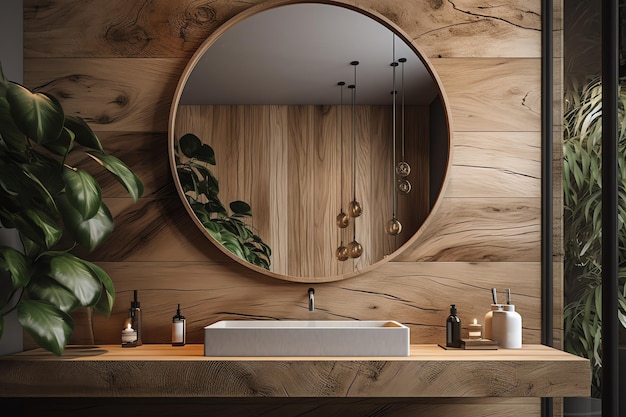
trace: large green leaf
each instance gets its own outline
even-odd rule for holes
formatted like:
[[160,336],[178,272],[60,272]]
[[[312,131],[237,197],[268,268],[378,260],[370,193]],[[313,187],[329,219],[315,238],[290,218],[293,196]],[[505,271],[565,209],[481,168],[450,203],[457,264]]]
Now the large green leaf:
[[73,255],[63,252],[45,252],[37,262],[42,268],[49,267],[48,276],[55,280],[69,290],[78,300],[81,306],[91,306],[97,303],[102,291],[102,285],[100,281],[89,266],[87,266],[83,260]]
[[93,149],[104,152],[101,142],[93,131],[82,118],[74,116],[65,116],[65,127],[75,135],[75,141],[81,145]]
[[5,97],[9,82],[4,73],[2,67],[1,63],[0,66],[0,97]]
[[[58,243],[63,234],[63,228],[57,219],[50,215],[47,211],[36,209],[27,208],[23,211],[23,215],[22,217],[32,225],[37,233],[36,235],[40,240],[33,239],[42,246],[50,248]],[[19,225],[20,223],[15,223]]]
[[9,103],[12,115],[17,126],[31,139],[40,144],[55,141],[59,136],[63,128],[65,116],[62,108],[58,101],[52,96],[45,93],[33,93],[21,85],[10,82],[8,86],[6,98]]
[[216,164],[214,151],[211,146],[202,143],[196,135],[192,134],[185,134],[180,139],[180,148],[184,155],[190,158],[194,158],[212,165]]
[[107,273],[100,267],[92,263],[83,260],[83,262],[97,277],[102,284],[103,290],[99,299],[95,306],[95,309],[107,317],[110,315],[115,299],[115,291],[113,282]]
[[116,157],[99,152],[88,152],[86,153],[99,163],[111,173],[126,189],[135,202],[143,193],[143,184],[134,172],[124,163]]
[[42,199],[46,199],[53,200],[53,197],[63,191],[65,185],[62,177],[63,165],[57,160],[49,156],[35,152],[30,152],[28,163],[21,164],[21,166],[32,182],[33,182],[39,187],[43,189],[38,191]]
[[10,275],[12,283],[14,288],[24,287],[29,282],[31,269],[29,260],[20,252],[13,248],[4,246],[0,248],[0,269],[7,271]]
[[243,201],[238,200],[230,203],[230,208],[236,215],[247,216],[251,216],[252,214],[250,205]]
[[193,158],[202,145],[201,141],[196,135],[192,134],[186,134],[181,137],[179,142],[180,144],[180,149],[184,155],[189,158]]
[[80,305],[80,301],[76,298],[72,292],[55,280],[49,277],[40,275],[34,275],[28,286],[28,292],[31,299],[34,299],[46,301],[54,305],[64,312],[68,313],[72,311]]
[[206,144],[202,144],[202,146],[195,152],[194,158],[212,165],[216,165],[215,153],[212,147]]
[[68,314],[60,310],[53,305],[45,301],[33,300],[22,300],[17,309],[19,322],[35,341],[40,346],[50,351],[56,355],[60,356],[68,342],[73,330],[73,320]]
[[[9,149],[17,154],[27,155],[26,154],[28,147],[25,134],[19,129],[15,123],[10,111],[10,106],[4,95],[0,97],[0,135]],[[21,159],[26,160],[25,156]]]
[[80,169],[73,169],[66,167],[63,171],[63,178],[65,182],[68,201],[81,215],[82,219],[89,219],[96,215],[102,203],[102,194],[101,189],[98,183],[92,175],[85,171]]
[[57,201],[60,207],[65,226],[79,244],[86,247],[90,251],[94,250],[110,235],[114,228],[113,218],[106,205],[103,202],[94,216],[88,219],[83,218],[81,214],[72,205],[65,194],[60,195]]
[[56,140],[43,143],[43,146],[48,150],[57,155],[61,157],[65,157],[70,151],[73,146],[74,138],[74,133],[70,131],[64,127]]

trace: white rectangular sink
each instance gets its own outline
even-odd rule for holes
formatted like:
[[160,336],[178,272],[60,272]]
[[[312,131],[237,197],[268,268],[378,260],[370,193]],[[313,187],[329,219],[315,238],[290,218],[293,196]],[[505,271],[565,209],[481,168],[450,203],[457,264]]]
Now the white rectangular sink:
[[392,356],[409,356],[410,334],[409,328],[395,321],[355,321],[311,320],[294,321],[223,320],[205,327],[205,337],[204,346],[205,356],[217,357],[224,356],[228,357],[325,356],[383,357]]

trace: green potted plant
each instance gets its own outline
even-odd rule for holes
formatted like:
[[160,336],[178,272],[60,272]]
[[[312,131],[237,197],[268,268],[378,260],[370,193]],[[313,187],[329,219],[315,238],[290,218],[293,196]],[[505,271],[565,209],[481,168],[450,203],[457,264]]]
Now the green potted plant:
[[[601,392],[602,347],[601,343],[602,325],[602,270],[601,266],[602,244],[602,163],[601,158],[602,116],[602,86],[600,77],[594,77],[579,90],[570,89],[566,98],[568,108],[564,114],[563,173],[564,201],[564,249],[565,253],[564,272],[564,295],[565,299],[564,318],[564,347],[566,351],[588,358],[592,367],[592,397],[600,398]],[[619,195],[619,216],[618,243],[620,248],[626,248],[626,188],[624,184],[626,177],[626,93],[622,86],[619,93],[619,113],[620,127],[618,147]],[[626,260],[621,249],[619,255],[619,320],[626,329]]]
[[125,187],[135,202],[143,192],[143,185],[134,172],[119,159],[106,153],[96,135],[82,119],[64,113],[60,104],[51,94],[35,93],[20,85],[6,79],[0,65],[0,223],[2,228],[17,230],[22,246],[21,250],[6,246],[0,248],[0,338],[4,327],[3,317],[15,309],[20,323],[37,344],[57,355],[61,355],[73,331],[73,321],[70,313],[78,307],[91,307],[108,316],[114,303],[115,292],[112,280],[102,268],[71,253],[78,245],[92,251],[110,235],[114,227],[112,215],[103,201],[99,183],[88,171],[70,165],[68,158],[73,152],[83,152],[100,165]]

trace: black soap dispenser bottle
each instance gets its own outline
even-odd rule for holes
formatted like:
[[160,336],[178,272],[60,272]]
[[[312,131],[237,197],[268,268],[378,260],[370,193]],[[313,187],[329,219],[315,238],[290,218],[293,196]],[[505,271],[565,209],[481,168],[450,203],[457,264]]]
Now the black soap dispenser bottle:
[[137,332],[136,346],[142,346],[142,313],[140,305],[138,298],[137,290],[134,290],[134,299],[130,302],[129,317],[131,320],[131,325],[133,329]]
[[446,321],[446,346],[448,347],[461,348],[461,321],[457,315],[456,316],[457,312],[455,304],[450,305],[450,314]]

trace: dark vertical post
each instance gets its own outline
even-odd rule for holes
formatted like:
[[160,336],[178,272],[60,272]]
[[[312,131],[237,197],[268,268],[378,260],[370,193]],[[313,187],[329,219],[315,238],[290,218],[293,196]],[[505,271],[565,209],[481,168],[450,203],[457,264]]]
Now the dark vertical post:
[[[542,137],[542,206],[541,210],[542,234],[541,240],[542,308],[542,343],[549,346],[553,346],[553,180],[553,90],[553,0],[543,0],[541,13],[542,19],[542,119],[541,123]],[[551,398],[542,398],[542,416],[547,417],[553,415],[553,402]]]
[[602,178],[603,185],[602,194],[602,383],[602,416],[617,416],[619,407],[618,374],[619,365],[618,346],[618,281],[617,210],[618,183],[617,170],[618,110],[618,77],[619,73],[618,56],[618,41],[619,13],[617,0],[603,0],[602,5]]

